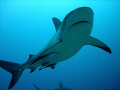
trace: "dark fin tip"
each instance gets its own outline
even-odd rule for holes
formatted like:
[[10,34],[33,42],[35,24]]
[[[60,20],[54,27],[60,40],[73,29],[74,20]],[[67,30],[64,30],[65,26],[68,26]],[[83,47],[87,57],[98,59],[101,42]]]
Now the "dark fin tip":
[[[109,47],[100,47],[100,46],[92,45],[92,46],[94,46],[102,49],[111,54],[112,52],[111,52],[111,49]],[[91,45],[91,44],[90,44]]]
[[11,89],[11,87],[8,87],[8,89]]
[[32,71],[31,69],[30,73],[34,72]]
[[112,53],[110,48],[106,47],[103,47],[104,50],[111,54]]

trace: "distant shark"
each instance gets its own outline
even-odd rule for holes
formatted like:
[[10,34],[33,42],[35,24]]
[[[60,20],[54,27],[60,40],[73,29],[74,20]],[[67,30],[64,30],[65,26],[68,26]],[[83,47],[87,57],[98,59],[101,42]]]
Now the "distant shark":
[[[63,86],[63,85],[60,81],[59,84],[59,88],[53,90],[74,90],[69,88]],[[40,89],[35,85],[33,83],[33,85],[36,89],[37,90],[42,90]],[[49,89],[48,88],[48,90],[49,90]]]
[[41,66],[40,69],[40,70],[47,67],[52,67],[50,68],[54,69],[56,64],[59,62],[66,60],[73,56],[85,45],[90,45],[101,48],[109,53],[111,53],[111,51],[109,47],[105,44],[99,40],[91,36],[90,36],[93,26],[93,14],[94,16],[92,9],[88,7],[81,7],[74,10],[67,14],[62,23],[59,19],[55,18],[52,19],[54,23],[56,29],[56,33],[55,34],[45,47],[38,53],[35,55],[29,55],[29,58],[25,63],[21,64],[10,62],[2,60],[0,60],[0,67],[4,69],[12,74],[12,78],[9,86],[8,89],[11,89],[17,82],[22,74],[23,70],[26,69],[31,69],[30,73],[31,73],[36,70],[37,67]]
[[37,90],[42,90],[40,89],[35,85],[33,83],[33,85],[36,89]]
[[69,88],[63,86],[63,85],[60,81],[59,84],[59,88],[53,90],[74,90]]

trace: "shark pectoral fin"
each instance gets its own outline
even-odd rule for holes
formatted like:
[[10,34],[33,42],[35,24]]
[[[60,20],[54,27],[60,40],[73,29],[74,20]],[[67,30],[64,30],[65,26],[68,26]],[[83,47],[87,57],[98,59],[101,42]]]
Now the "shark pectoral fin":
[[54,24],[56,31],[57,31],[60,26],[61,22],[58,18],[53,17],[52,20]]
[[91,36],[90,37],[90,38],[88,42],[87,41],[87,45],[91,45],[102,49],[111,54],[111,50],[106,44],[95,38]]

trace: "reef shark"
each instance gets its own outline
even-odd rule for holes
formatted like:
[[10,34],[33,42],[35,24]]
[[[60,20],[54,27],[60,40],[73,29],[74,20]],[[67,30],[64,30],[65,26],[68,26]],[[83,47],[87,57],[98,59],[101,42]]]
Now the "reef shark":
[[37,67],[41,66],[40,69],[40,70],[47,67],[52,67],[50,68],[54,69],[56,64],[59,62],[61,62],[68,59],[76,54],[83,46],[87,45],[91,45],[102,49],[108,52],[109,53],[111,53],[111,51],[109,47],[105,44],[99,40],[91,36],[90,36],[93,26],[93,15],[94,17],[93,11],[91,8],[87,7],[81,7],[74,10],[67,14],[63,20],[63,22],[62,23],[59,19],[55,18],[52,19],[54,23],[56,30],[56,32],[52,38],[42,50],[35,55],[29,55],[29,58],[25,63],[21,64],[16,63],[12,62],[4,61],[5,60],[0,60],[0,67],[4,69],[12,74],[12,78],[9,86],[8,89],[10,89],[16,84],[20,77],[24,69],[31,69],[31,73],[36,70]]
[[[53,89],[56,90],[74,90],[69,88],[63,86],[63,85],[60,81],[59,83],[59,88]],[[37,90],[42,90],[40,89],[35,85],[33,83],[33,85],[36,89]],[[48,90],[49,90],[49,89],[48,88]]]
[[59,88],[53,90],[74,90],[69,88],[63,86],[63,85],[60,81],[59,84]]
[[36,89],[37,90],[42,90],[40,89],[35,85],[33,83],[33,85]]

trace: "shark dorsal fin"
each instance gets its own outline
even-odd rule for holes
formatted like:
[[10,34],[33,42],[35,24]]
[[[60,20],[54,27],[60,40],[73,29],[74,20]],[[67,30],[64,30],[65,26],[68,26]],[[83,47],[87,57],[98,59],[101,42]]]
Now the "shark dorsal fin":
[[59,84],[60,88],[63,88],[63,85],[60,81]]
[[52,20],[54,24],[56,31],[57,31],[60,26],[61,22],[58,18],[53,17]]

